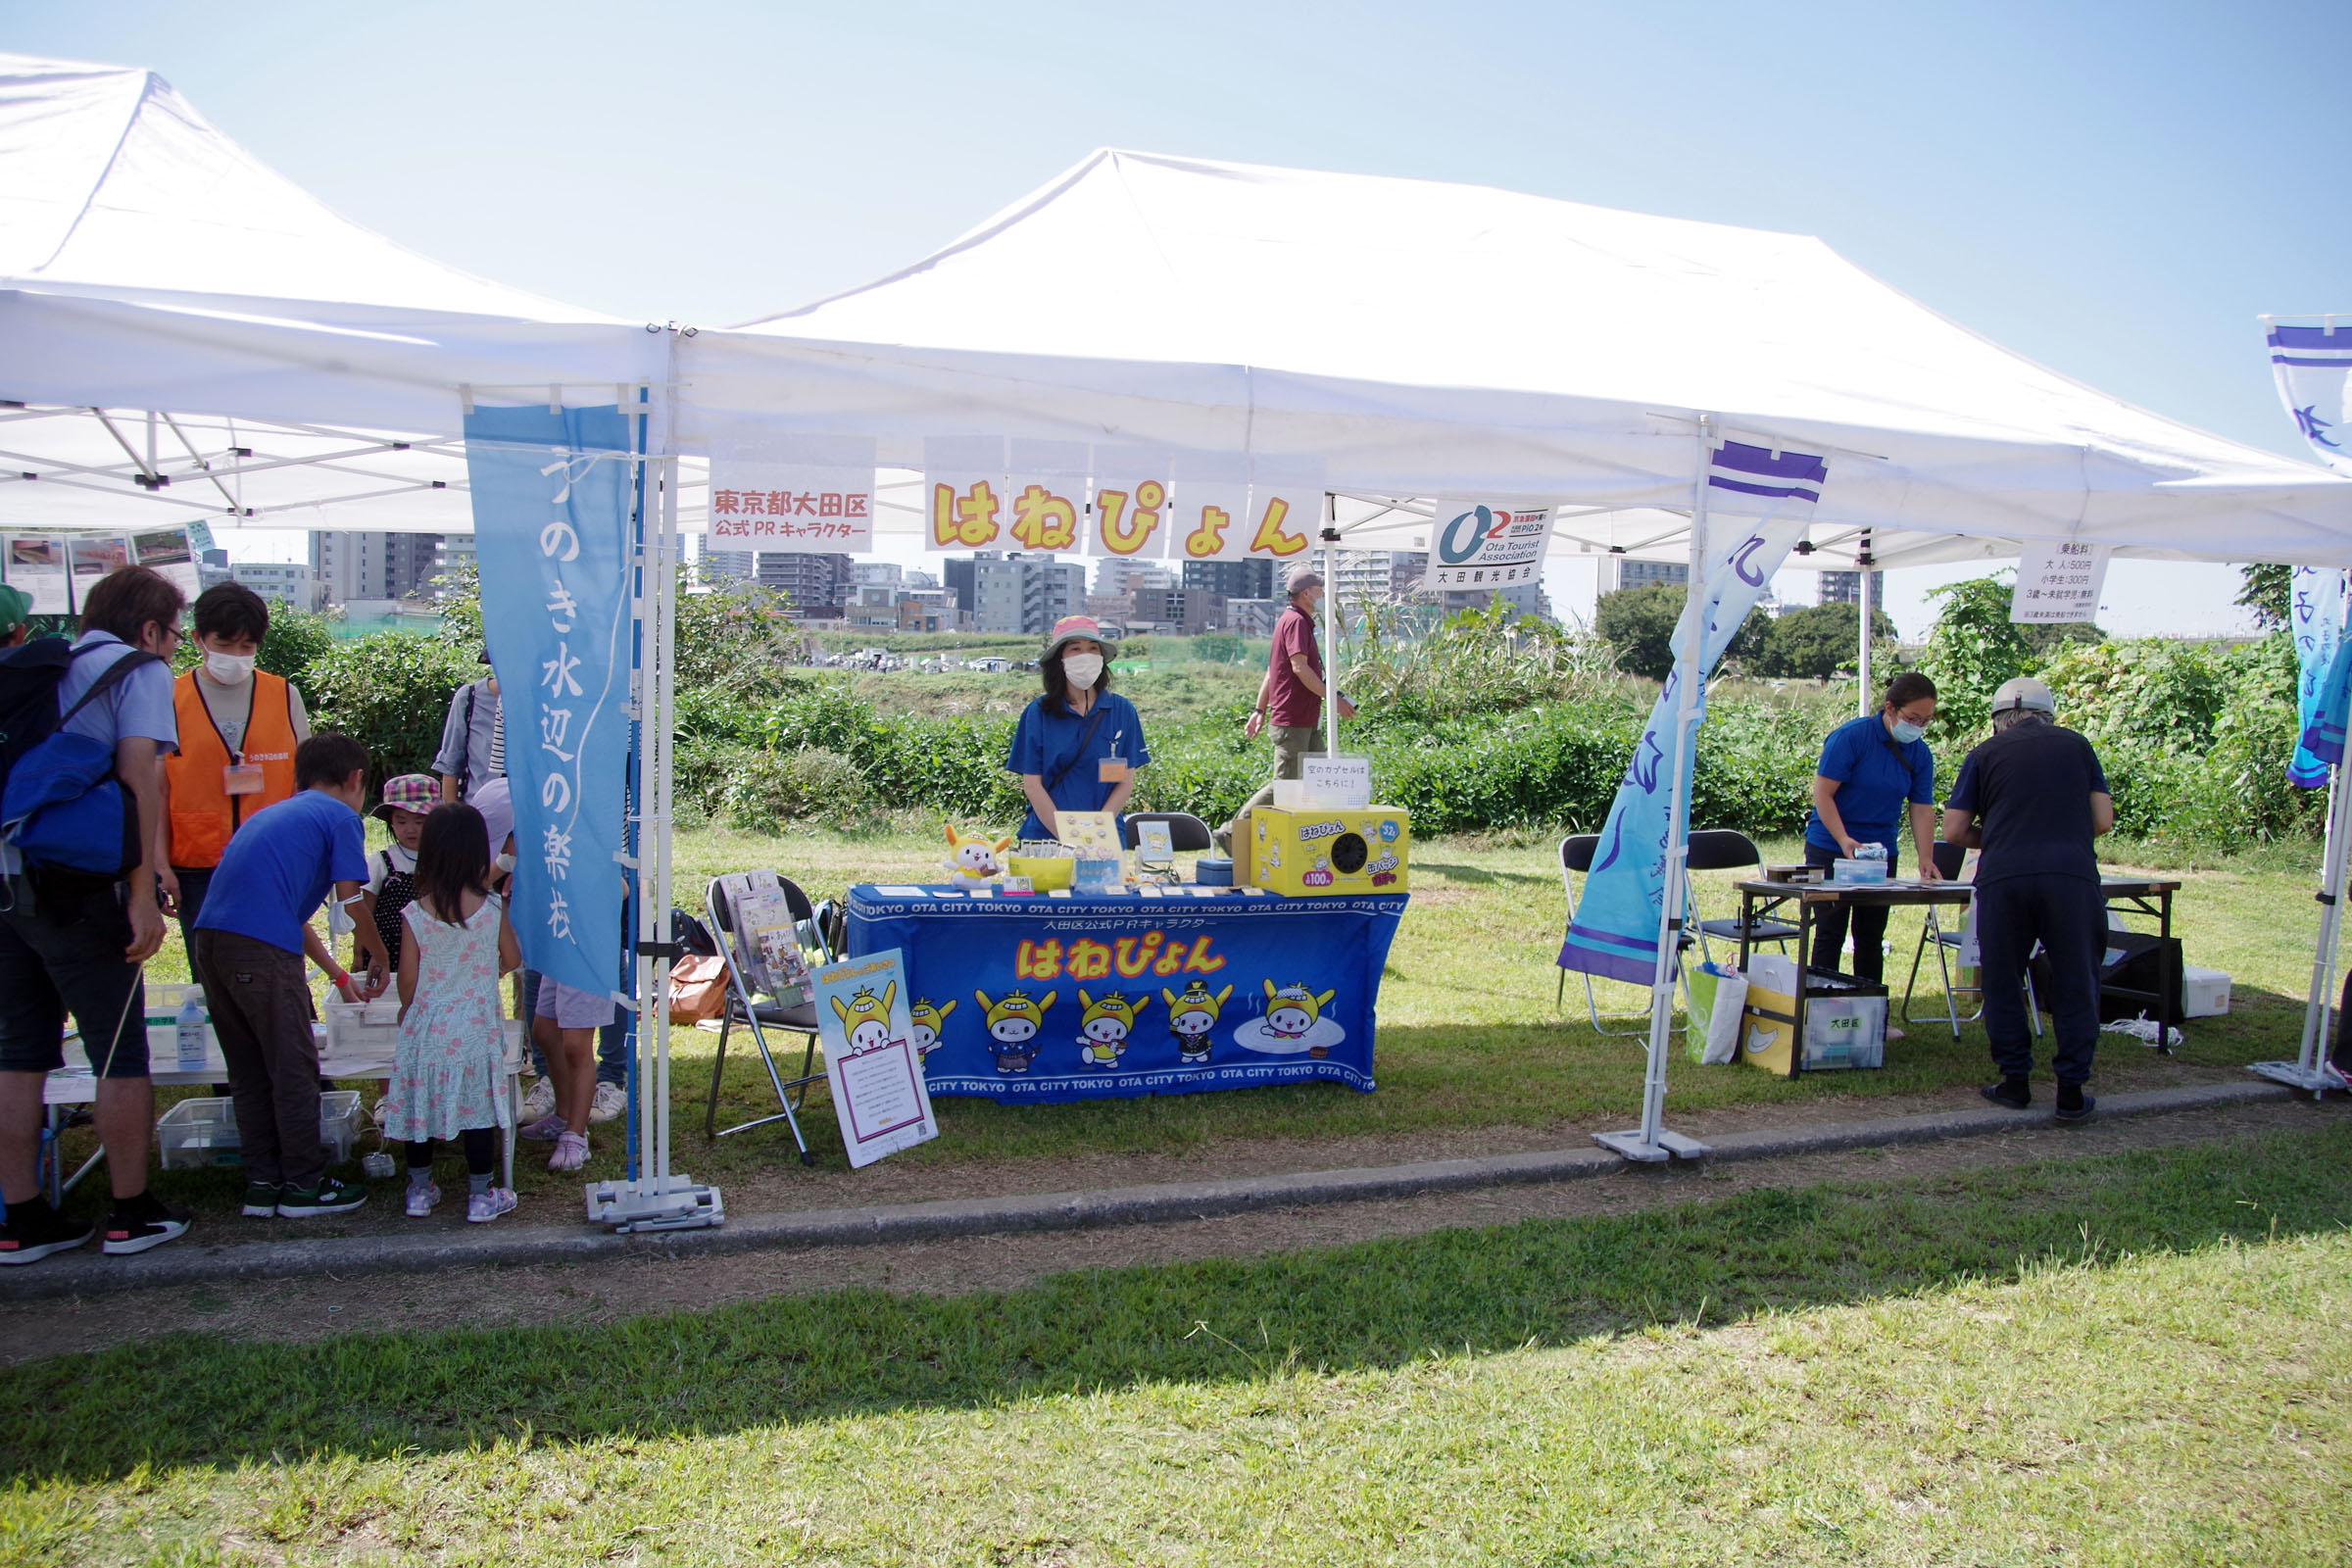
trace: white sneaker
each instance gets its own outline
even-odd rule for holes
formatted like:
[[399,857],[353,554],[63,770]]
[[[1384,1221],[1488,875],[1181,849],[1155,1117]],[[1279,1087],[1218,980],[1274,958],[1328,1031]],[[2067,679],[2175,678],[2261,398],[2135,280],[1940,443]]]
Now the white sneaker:
[[469,1194],[466,1220],[471,1223],[487,1223],[514,1209],[517,1203],[516,1195],[511,1190],[493,1187],[480,1194]]
[[607,1122],[620,1115],[625,1108],[626,1097],[622,1086],[599,1081],[594,1093],[589,1119],[591,1123]]
[[533,1086],[523,1100],[519,1119],[526,1124],[540,1120],[552,1114],[555,1108],[555,1091],[551,1081],[543,1076]]
[[405,1213],[407,1217],[416,1218],[428,1217],[443,1194],[437,1186],[429,1184],[421,1189],[413,1185],[407,1189],[405,1199]]
[[585,1136],[565,1131],[559,1136],[555,1149],[548,1161],[548,1168],[553,1171],[565,1172],[579,1170],[587,1161],[591,1152]]

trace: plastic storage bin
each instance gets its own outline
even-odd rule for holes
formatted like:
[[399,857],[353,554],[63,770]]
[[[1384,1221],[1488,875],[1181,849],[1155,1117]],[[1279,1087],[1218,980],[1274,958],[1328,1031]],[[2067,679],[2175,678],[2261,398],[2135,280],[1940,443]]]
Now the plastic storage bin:
[[389,995],[368,1003],[326,1002],[324,1005],[327,1054],[340,1057],[389,1058],[396,1049],[399,1035],[399,1005],[396,996]]
[[[161,1165],[167,1169],[195,1169],[241,1164],[241,1141],[231,1099],[188,1099],[170,1107],[158,1121],[156,1129]],[[363,1122],[358,1091],[327,1091],[320,1095],[320,1137],[331,1165],[349,1160]]]
[[2231,996],[2231,977],[2224,972],[2193,966],[2184,966],[2182,973],[2182,1016],[2201,1017],[2225,1015],[2230,1011]]

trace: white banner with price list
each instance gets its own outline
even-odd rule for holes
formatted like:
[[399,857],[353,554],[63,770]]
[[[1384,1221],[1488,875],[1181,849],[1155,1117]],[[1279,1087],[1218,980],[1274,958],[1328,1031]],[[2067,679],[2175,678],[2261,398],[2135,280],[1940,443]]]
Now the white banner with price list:
[[2027,542],[2022,546],[2010,615],[2013,623],[2090,622],[2095,616],[2110,556],[2109,547],[2074,541]]

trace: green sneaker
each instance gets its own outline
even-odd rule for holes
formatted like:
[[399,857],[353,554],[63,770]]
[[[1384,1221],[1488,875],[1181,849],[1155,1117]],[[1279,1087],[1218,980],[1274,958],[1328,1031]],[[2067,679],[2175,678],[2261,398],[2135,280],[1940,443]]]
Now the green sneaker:
[[364,1205],[368,1195],[362,1187],[326,1176],[312,1187],[285,1186],[278,1195],[276,1213],[282,1217],[309,1217],[349,1211]]
[[275,1217],[282,1187],[276,1183],[250,1182],[245,1189],[242,1211],[245,1217]]

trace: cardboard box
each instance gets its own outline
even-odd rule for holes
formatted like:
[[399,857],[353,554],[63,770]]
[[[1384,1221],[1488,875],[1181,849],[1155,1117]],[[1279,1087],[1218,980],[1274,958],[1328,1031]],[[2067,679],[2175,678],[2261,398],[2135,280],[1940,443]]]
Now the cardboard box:
[[1800,982],[1793,961],[1776,955],[1757,955],[1750,958],[1748,998],[1742,1020],[1741,1060],[1765,1070],[1790,1078],[1803,1071],[1874,1068],[1883,1067],[1887,1002],[1886,989],[1841,975],[1806,970],[1802,1040],[1798,1034],[1795,987]]
[[[1377,807],[1349,810],[1259,808],[1250,813],[1247,835],[1250,884],[1291,897],[1358,895],[1406,892],[1410,816],[1402,808]],[[1237,881],[1242,874],[1241,844],[1237,838]]]

